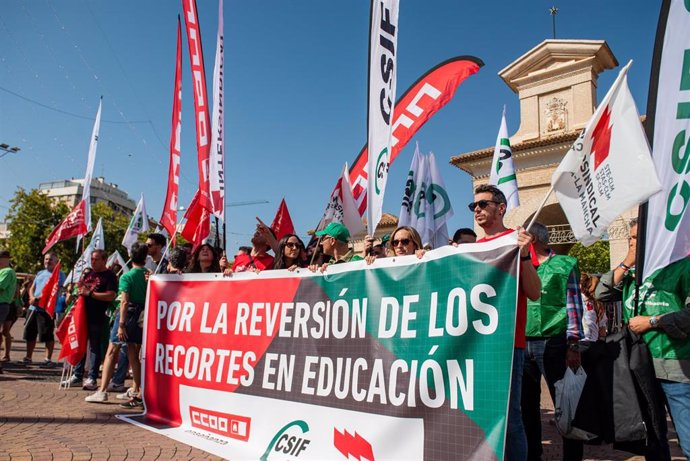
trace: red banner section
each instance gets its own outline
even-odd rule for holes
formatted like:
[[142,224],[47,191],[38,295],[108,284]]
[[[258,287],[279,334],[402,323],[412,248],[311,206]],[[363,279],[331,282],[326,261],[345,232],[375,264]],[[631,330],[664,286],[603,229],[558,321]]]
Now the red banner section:
[[[149,292],[145,346],[145,366],[143,372],[146,380],[155,379],[155,385],[144,385],[147,417],[174,425],[182,422],[180,407],[180,387],[185,386],[198,386],[201,382],[205,388],[233,393],[243,382],[245,386],[254,379],[254,367],[262,357],[278,332],[281,313],[279,301],[293,298],[300,283],[300,278],[276,279],[249,280],[241,284],[234,284],[232,290],[218,290],[219,281],[183,281],[168,283],[153,279],[149,283]],[[261,302],[252,303],[244,309],[236,309],[232,306],[244,305],[245,300],[255,298],[261,292]],[[238,426],[236,433],[239,437],[243,433]]]
[[[484,63],[476,57],[466,56],[451,59],[440,64],[429,71],[421,77],[399,98],[394,107],[394,120],[392,130],[392,146],[389,165],[393,163],[399,153],[419,129],[441,108],[452,99],[458,86],[468,77],[478,71]],[[353,194],[358,205],[360,215],[364,215],[367,206],[366,193],[367,181],[366,164],[368,156],[367,144],[365,145],[353,163],[350,172],[350,182],[353,188]]]
[[181,43],[181,24],[178,16],[177,50],[172,118],[172,124],[170,144],[170,155],[167,192],[160,224],[167,231],[170,236],[174,236],[176,232],[180,165],[181,113],[181,80],[182,66]]
[[60,262],[58,261],[48,281],[44,287],[41,295],[40,306],[44,308],[48,314],[52,317],[54,316],[58,293],[60,286],[59,280],[60,272]]
[[205,209],[211,210],[212,206],[209,193],[209,159],[211,128],[204,63],[200,29],[195,0],[182,0],[187,35],[193,84],[197,140],[199,185],[200,194],[199,203]]
[[63,320],[56,331],[56,334],[62,346],[58,361],[64,358],[73,366],[76,366],[81,360],[86,352],[88,336],[88,330],[84,300],[83,296],[79,296],[76,303]]

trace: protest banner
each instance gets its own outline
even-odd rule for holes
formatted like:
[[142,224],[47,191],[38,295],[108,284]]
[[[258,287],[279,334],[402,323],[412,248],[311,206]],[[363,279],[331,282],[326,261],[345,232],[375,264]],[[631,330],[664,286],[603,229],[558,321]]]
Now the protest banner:
[[228,278],[219,274],[155,275],[149,281],[142,358],[145,414],[121,416],[124,420],[228,459],[400,459],[502,459],[514,340],[518,261],[515,232],[490,242],[441,248],[427,253],[422,260],[414,256],[380,259],[368,267],[363,261],[331,266],[323,273],[275,271],[236,274]]

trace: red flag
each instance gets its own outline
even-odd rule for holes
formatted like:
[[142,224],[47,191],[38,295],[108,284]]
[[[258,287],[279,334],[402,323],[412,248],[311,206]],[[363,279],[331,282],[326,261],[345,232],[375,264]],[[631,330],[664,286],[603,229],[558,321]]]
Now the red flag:
[[181,74],[182,70],[181,39],[181,24],[178,16],[178,24],[177,47],[174,93],[172,120],[172,126],[170,144],[170,157],[168,177],[168,184],[165,202],[160,224],[168,233],[173,239],[176,231],[178,199],[180,164],[180,146],[181,124]]
[[84,298],[79,295],[77,301],[55,332],[62,346],[58,361],[63,358],[74,367],[81,361],[86,351],[88,335]]
[[197,13],[196,0],[182,0],[187,36],[193,82],[196,126],[198,159],[199,189],[200,193],[199,202],[204,209],[212,210],[212,205],[209,193],[209,158],[211,135],[211,128],[204,63],[200,30]]
[[295,234],[295,229],[284,198],[283,198],[272,223],[270,227],[273,231],[278,241],[284,236],[288,234]]
[[[422,126],[441,108],[452,99],[458,86],[468,77],[477,72],[483,63],[480,59],[469,56],[461,56],[446,61],[433,68],[417,80],[398,100],[394,106],[394,120],[392,128],[392,144],[389,166],[407,143]],[[366,194],[367,180],[366,168],[368,156],[367,144],[365,145],[352,165],[350,172],[350,180],[353,190],[353,194],[359,208],[359,212],[363,217],[367,204]]]
[[203,243],[210,233],[210,215],[209,211],[202,207],[200,203],[200,191],[196,192],[185,214],[186,222],[181,234],[185,239],[193,243],[194,249]]
[[46,240],[46,245],[42,252],[44,254],[58,242],[64,240],[80,235],[84,236],[87,232],[87,226],[85,216],[85,202],[82,200],[75,206],[67,216],[59,225],[55,227]]
[[54,316],[58,293],[60,286],[59,280],[60,270],[60,262],[58,261],[41,293],[41,298],[38,304],[45,309],[48,314],[52,317]]

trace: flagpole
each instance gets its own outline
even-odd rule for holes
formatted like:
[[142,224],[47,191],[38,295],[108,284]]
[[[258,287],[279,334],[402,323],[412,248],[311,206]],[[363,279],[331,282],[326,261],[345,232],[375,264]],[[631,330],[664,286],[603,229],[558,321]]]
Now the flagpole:
[[[664,0],[661,5],[655,40],[652,63],[650,74],[650,82],[647,102],[647,117],[645,123],[645,133],[650,147],[650,151],[653,155],[653,148],[655,121],[655,112],[656,114],[660,70],[663,51],[663,45],[668,19],[671,1]],[[639,288],[643,281],[643,276],[645,260],[647,229],[648,207],[649,201],[646,201],[639,206],[638,210],[637,241],[635,263],[635,294],[634,298],[635,316],[638,310],[639,296]]]
[[314,260],[316,253],[316,248],[318,248],[321,242],[323,236],[320,235],[317,242],[316,247],[315,245],[315,250],[312,254],[312,258],[311,259],[310,264],[311,266],[314,262]]
[[544,197],[541,203],[535,212],[531,220],[525,230],[527,232],[529,232],[532,226],[536,221],[537,218],[545,205],[547,201],[554,189],[554,185],[551,185],[550,189]]
[[173,240],[172,237],[170,240],[169,238],[166,247],[160,260],[158,263],[156,268],[154,272],[154,275],[159,273],[160,268],[165,258],[168,253],[170,246]]

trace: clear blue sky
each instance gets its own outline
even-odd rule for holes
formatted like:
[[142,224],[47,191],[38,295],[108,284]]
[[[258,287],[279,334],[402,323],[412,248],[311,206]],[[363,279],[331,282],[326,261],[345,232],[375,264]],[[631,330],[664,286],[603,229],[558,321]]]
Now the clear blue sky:
[[[159,219],[166,189],[177,20],[181,1],[77,0],[66,2],[4,0],[0,22],[0,143],[21,147],[21,153],[0,158],[0,218],[7,212],[8,202],[17,187],[32,188],[45,181],[84,176],[90,134],[100,94],[104,103],[95,174],[119,185],[135,199],[144,192],[150,216]],[[257,215],[269,223],[284,195],[299,234],[316,226],[343,163],[352,161],[366,141],[366,104],[369,2],[364,0],[334,2],[312,1],[225,1],[226,170],[228,202],[267,200],[268,204],[228,209],[228,248],[248,243]],[[439,161],[455,212],[448,229],[471,226],[473,220],[465,205],[471,200],[470,176],[446,163],[452,155],[494,145],[502,107],[507,104],[509,133],[516,132],[519,122],[518,99],[496,73],[553,33],[548,8],[557,5],[557,38],[606,40],[620,64],[635,60],[628,80],[640,112],[645,113],[651,59],[659,6],[656,1],[620,0],[460,2],[456,0],[402,0],[400,9],[398,49],[398,97],[426,70],[455,55],[475,55],[486,65],[461,85],[454,98],[421,129],[391,167],[384,210],[398,215],[404,182],[416,139],[424,152],[433,151]],[[183,50],[183,95],[181,204],[187,204],[197,187],[193,102],[186,44]],[[217,0],[198,0],[210,98],[217,23]],[[599,81],[599,99],[616,77],[617,70],[604,72]],[[26,101],[8,90],[37,102]]]

